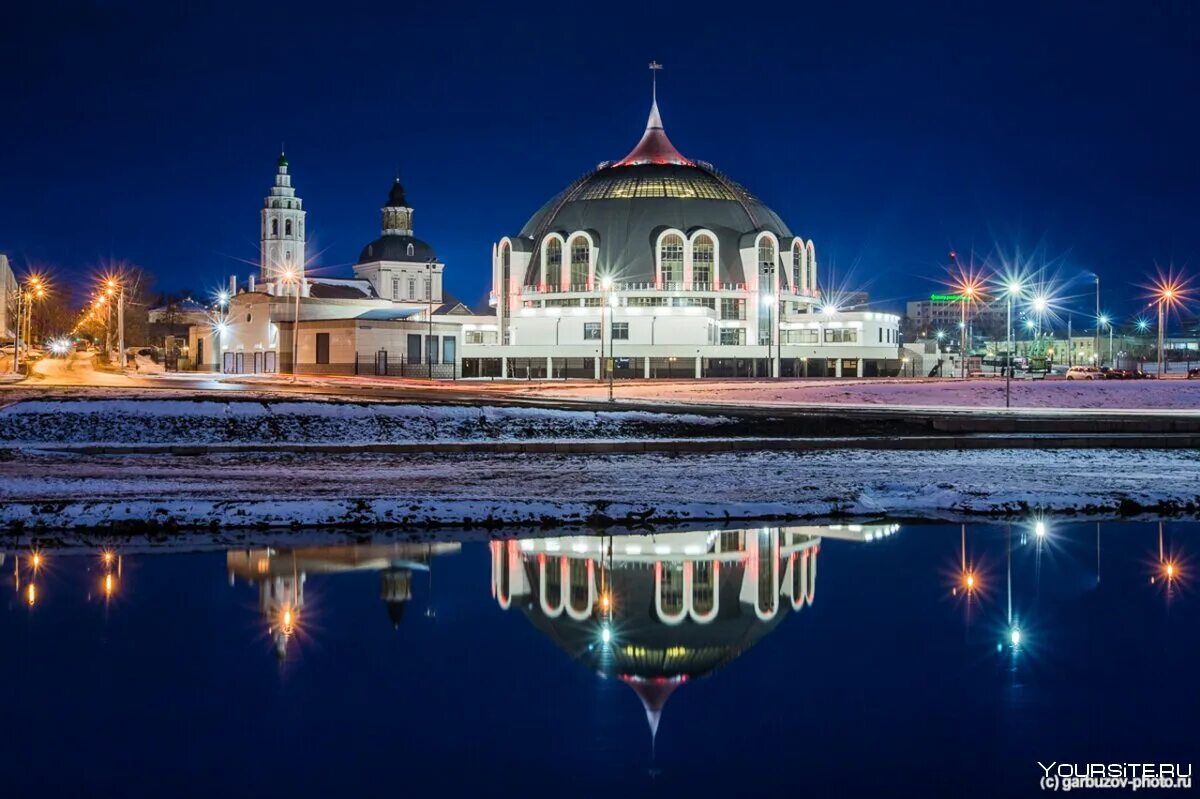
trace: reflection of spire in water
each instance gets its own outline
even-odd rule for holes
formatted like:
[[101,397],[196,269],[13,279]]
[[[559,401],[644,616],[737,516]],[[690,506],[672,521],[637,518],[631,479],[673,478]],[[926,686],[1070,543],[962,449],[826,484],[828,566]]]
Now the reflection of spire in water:
[[647,680],[628,675],[622,675],[620,679],[632,688],[639,698],[643,706],[651,735],[652,753],[652,761],[656,754],[656,740],[663,709],[667,701],[676,688],[686,680],[686,676],[672,679],[659,678],[651,680]]

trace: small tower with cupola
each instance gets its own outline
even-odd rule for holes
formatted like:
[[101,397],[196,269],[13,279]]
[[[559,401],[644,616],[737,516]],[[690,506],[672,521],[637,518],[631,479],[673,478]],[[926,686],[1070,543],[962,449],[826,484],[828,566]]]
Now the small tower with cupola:
[[[299,282],[303,278],[306,259],[305,250],[305,212],[292,184],[288,160],[282,152],[277,163],[277,173],[269,195],[265,198],[261,216],[260,280],[264,283],[275,285],[285,282]],[[285,289],[275,293],[286,293]]]

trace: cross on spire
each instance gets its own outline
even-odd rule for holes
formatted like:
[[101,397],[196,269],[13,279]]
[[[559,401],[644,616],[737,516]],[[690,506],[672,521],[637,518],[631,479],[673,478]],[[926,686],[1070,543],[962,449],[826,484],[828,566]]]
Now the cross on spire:
[[651,70],[652,76],[652,101],[656,106],[656,83],[657,71],[663,70],[663,65],[657,62],[652,60],[647,67]]

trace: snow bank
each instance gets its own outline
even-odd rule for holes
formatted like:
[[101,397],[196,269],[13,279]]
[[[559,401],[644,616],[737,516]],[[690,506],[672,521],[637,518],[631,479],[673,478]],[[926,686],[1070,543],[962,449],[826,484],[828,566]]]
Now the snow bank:
[[1200,454],[1184,450],[946,451],[831,450],[805,453],[723,453],[680,455],[404,455],[348,454],[228,455],[199,457],[22,455],[0,463],[0,530],[20,531],[100,528],[130,532],[160,532],[186,529],[380,527],[402,530],[447,527],[478,528],[630,527],[785,520],[1026,518],[1034,512],[1112,517],[1145,513],[1200,515]]
[[702,431],[709,436],[735,424],[730,419],[684,414],[661,414],[627,411],[599,412],[482,406],[417,405],[343,402],[105,399],[101,400],[27,400],[0,409],[0,446],[100,443],[163,443],[186,444],[225,443],[332,443],[617,438],[652,438],[685,436]]

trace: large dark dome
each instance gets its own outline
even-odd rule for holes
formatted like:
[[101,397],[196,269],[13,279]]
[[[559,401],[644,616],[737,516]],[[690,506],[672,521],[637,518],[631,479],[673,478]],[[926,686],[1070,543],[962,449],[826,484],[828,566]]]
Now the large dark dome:
[[[613,274],[620,282],[653,282],[655,271],[654,245],[663,229],[676,228],[688,234],[703,227],[718,237],[720,279],[724,282],[745,282],[739,251],[744,234],[767,230],[784,240],[793,234],[775,213],[742,187],[705,163],[692,161],[680,155],[667,138],[655,105],[646,131],[637,147],[621,161],[604,165],[572,184],[537,211],[521,230],[520,236],[540,248],[542,237],[552,232],[566,236],[576,231],[589,231],[598,242],[597,272]],[[535,282],[540,259],[534,257],[526,283]]]
[[436,259],[435,250],[427,243],[411,236],[390,234],[382,236],[364,247],[358,260],[359,264],[381,261],[412,262],[425,262]]

